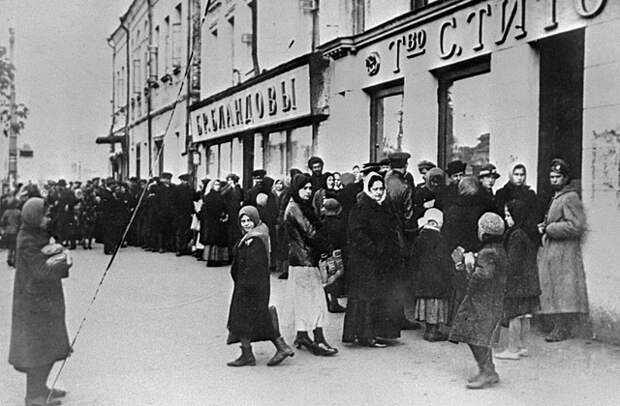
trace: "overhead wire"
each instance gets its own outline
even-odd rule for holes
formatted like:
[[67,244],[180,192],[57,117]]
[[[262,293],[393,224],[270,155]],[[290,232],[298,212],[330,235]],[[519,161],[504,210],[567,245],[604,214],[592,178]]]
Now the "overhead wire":
[[[138,201],[126,226],[119,242],[116,246],[110,259],[81,320],[70,344],[72,351],[82,330],[89,314],[100,292],[104,282],[110,271],[120,249],[125,240],[148,191],[148,184],[141,193],[139,197]],[[180,100],[185,83],[188,79],[192,64],[195,52],[195,43],[191,49],[186,68],[178,89],[165,130],[162,142],[164,144],[176,111],[176,107]],[[65,358],[62,362],[52,382],[51,389],[48,395],[47,402],[51,400],[52,393],[67,363],[69,358]],[[202,32],[202,27],[205,21],[212,2],[212,0],[207,0],[204,12],[201,19],[199,27],[200,32]],[[159,163],[164,148],[159,148],[156,156],[149,169],[149,173],[152,173],[153,168]]]

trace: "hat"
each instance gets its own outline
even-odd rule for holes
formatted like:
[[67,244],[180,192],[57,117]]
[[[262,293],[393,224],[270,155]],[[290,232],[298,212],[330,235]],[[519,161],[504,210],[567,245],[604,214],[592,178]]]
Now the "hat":
[[37,197],[28,199],[22,208],[21,213],[21,220],[24,225],[39,227],[43,218],[45,214],[45,201],[41,198],[35,198]]
[[190,179],[190,175],[186,173],[179,175],[178,179],[179,178],[182,181],[188,181],[189,183]]
[[132,177],[131,177],[128,179],[132,182],[137,182],[139,181],[138,177],[134,176]]
[[239,219],[244,215],[248,216],[256,226],[260,224],[261,223],[261,219],[260,218],[259,213],[256,207],[249,205],[241,208],[238,215]]
[[365,163],[362,165],[362,169],[360,169],[360,172],[365,175],[371,172],[376,172],[380,170],[381,164],[382,163],[372,162],[367,162],[369,163]]
[[485,234],[493,236],[502,236],[505,230],[505,225],[504,221],[498,214],[491,212],[486,212],[480,217],[478,221],[478,225],[479,235]]
[[115,179],[112,177],[107,177],[105,180],[105,184],[107,185],[111,185],[115,183]]
[[165,172],[161,173],[160,177],[162,178],[160,179],[170,179],[174,176],[169,172]]
[[391,167],[392,168],[404,168],[407,164],[408,159],[412,156],[409,153],[405,152],[393,152],[388,155],[388,160]]
[[550,172],[555,172],[568,177],[570,173],[570,169],[567,163],[567,162],[562,159],[558,158],[552,160],[550,168]]
[[231,173],[226,176],[227,181],[228,180],[231,180],[236,183],[239,182],[239,176],[233,173]]
[[324,161],[319,157],[315,156],[312,156],[308,161],[308,168],[311,169],[313,165],[319,163],[322,165],[324,165]]
[[389,158],[385,158],[380,161],[377,163],[381,166],[387,166],[391,165],[391,162]]
[[257,179],[261,179],[265,177],[267,172],[263,169],[255,169],[257,170],[253,170],[251,173],[252,178]]
[[63,186],[63,187],[67,185],[66,180],[64,179],[60,179],[57,183],[58,186]]
[[467,164],[463,162],[460,160],[456,160],[448,163],[446,173],[450,176],[451,176],[458,173],[464,173],[466,169]]
[[430,221],[435,221],[440,229],[443,224],[443,215],[442,211],[436,208],[429,208],[424,212],[424,216],[418,220],[418,225],[420,228],[427,224]]
[[492,164],[491,163],[484,165],[480,170],[478,174],[479,179],[480,178],[490,176],[494,177],[496,179],[500,177],[500,175],[501,174],[497,173],[496,167]]
[[432,162],[427,160],[423,160],[418,163],[418,169],[421,170],[425,170],[423,169],[429,170],[436,167],[436,166],[437,165]]
[[342,207],[338,200],[332,198],[328,198],[324,200],[323,204],[324,212],[326,216],[335,216],[339,215],[342,211]]

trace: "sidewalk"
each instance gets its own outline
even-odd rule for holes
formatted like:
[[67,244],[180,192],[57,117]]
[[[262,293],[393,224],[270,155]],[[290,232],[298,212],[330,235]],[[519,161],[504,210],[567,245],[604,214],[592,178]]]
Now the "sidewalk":
[[[496,361],[501,383],[491,389],[475,391],[465,389],[465,379],[477,369],[467,346],[448,343],[429,343],[421,339],[422,331],[405,331],[399,343],[386,349],[370,349],[344,345],[340,342],[343,314],[330,314],[330,326],[326,329],[328,341],[340,349],[340,353],[333,358],[316,357],[303,350],[274,369],[264,365],[274,352],[271,343],[259,343],[254,346],[258,366],[234,369],[224,364],[238,356],[238,346],[225,346],[227,313],[232,285],[228,268],[209,268],[189,257],[176,258],[173,254],[147,253],[130,247],[122,251],[108,277],[60,380],[60,386],[70,392],[63,405],[131,406],[152,405],[314,405],[478,405],[611,406],[620,404],[620,347],[575,339],[553,344],[545,343],[541,336],[531,337],[530,357],[515,361]],[[75,265],[65,283],[69,332],[74,334],[108,260],[98,245],[92,252],[75,250]],[[0,254],[0,321],[5,328],[0,330],[0,405],[22,406],[26,378],[7,364],[13,272],[6,267],[3,250]],[[272,278],[272,300],[280,309],[286,282]],[[288,341],[292,342],[294,331],[284,325],[282,331]]]

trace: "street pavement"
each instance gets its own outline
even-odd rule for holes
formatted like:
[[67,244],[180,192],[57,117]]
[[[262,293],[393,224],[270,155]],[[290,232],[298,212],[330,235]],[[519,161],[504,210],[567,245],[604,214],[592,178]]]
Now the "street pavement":
[[[256,367],[231,368],[225,364],[239,355],[239,346],[226,346],[226,321],[232,285],[228,267],[210,268],[190,257],[177,258],[172,254],[147,253],[137,248],[126,248],[121,251],[106,279],[57,385],[70,391],[62,404],[71,406],[212,405],[492,405],[540,405],[551,406],[598,405],[620,405],[620,347],[578,339],[548,345],[538,334],[533,337],[529,357],[516,361],[496,361],[501,381],[496,387],[480,391],[465,390],[465,379],[477,370],[467,345],[423,342],[420,331],[405,331],[397,344],[383,349],[362,348],[340,344],[343,314],[330,314],[327,340],[341,351],[334,358],[316,357],[302,350],[278,367],[267,367],[266,363],[275,351],[270,342],[254,344]],[[110,257],[103,255],[101,245],[90,251],[74,250],[75,263],[69,278],[64,281],[69,333],[74,334],[86,310]],[[6,251],[0,251],[0,363],[0,406],[23,405],[26,378],[7,363],[10,323],[13,271],[5,263]],[[282,312],[285,282],[272,277],[272,300]],[[285,321],[281,331],[291,344],[295,331]]]

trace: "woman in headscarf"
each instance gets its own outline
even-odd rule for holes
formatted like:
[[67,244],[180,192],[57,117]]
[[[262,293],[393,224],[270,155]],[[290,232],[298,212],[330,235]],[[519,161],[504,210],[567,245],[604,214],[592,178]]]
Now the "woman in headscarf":
[[400,318],[390,311],[389,296],[393,295],[395,283],[399,280],[399,261],[401,254],[399,242],[397,218],[386,203],[385,183],[384,178],[375,172],[370,172],[364,180],[364,193],[350,213],[348,238],[349,272],[348,300],[344,324],[342,341],[346,343],[356,342],[361,345],[371,347],[386,347],[385,343],[378,338],[391,339],[400,337]]
[[512,169],[509,176],[509,181],[500,189],[496,193],[495,198],[498,213],[504,214],[504,210],[507,203],[513,200],[522,201],[525,207],[526,218],[521,226],[531,239],[539,244],[540,238],[537,228],[537,224],[542,220],[543,216],[539,209],[538,199],[536,194],[526,182],[527,176],[526,167],[522,164],[516,164]]
[[61,280],[67,277],[71,261],[66,255],[58,261],[50,262],[42,249],[49,243],[50,235],[48,228],[51,221],[43,198],[30,198],[22,208],[22,223],[17,239],[16,271],[14,284],[11,337],[9,356],[9,362],[16,370],[27,374],[27,389],[25,405],[29,406],[58,405],[59,401],[47,402],[47,397],[56,398],[64,396],[66,392],[59,390],[50,390],[46,385],[47,379],[54,363],[67,358],[71,351],[65,321],[65,308],[63,288]]
[[[327,356],[336,354],[338,351],[327,343],[324,334],[323,328],[326,322],[327,308],[322,282],[322,278],[318,265],[321,254],[329,252],[329,243],[318,234],[321,223],[312,206],[311,198],[313,189],[311,179],[308,175],[298,174],[293,178],[291,186],[291,199],[285,211],[284,219],[289,241],[289,276],[287,286],[290,312],[293,316],[297,333],[295,341],[297,348],[304,347],[310,350],[313,354]],[[313,330],[314,340],[311,340],[308,334],[309,330]]]
[[221,188],[220,180],[216,179],[210,182],[206,189],[206,193],[204,197],[204,202],[201,208],[201,232],[200,241],[204,246],[203,258],[207,261],[206,267],[223,266],[229,264],[229,255],[227,246],[228,236],[226,225],[229,218],[226,204],[220,192]]
[[284,213],[289,200],[290,200],[290,192],[283,179],[279,179],[274,182],[273,193],[275,198],[277,213],[275,228],[276,234],[276,242],[271,249],[275,252],[276,270],[283,278],[288,275],[288,242],[286,232],[284,225]]
[[444,193],[446,193],[446,179],[444,171],[439,168],[435,167],[428,170],[424,175],[425,182],[417,186],[414,191],[413,201],[414,207],[414,220],[416,221],[424,216],[425,211],[430,208],[435,208],[442,209],[437,203],[438,198]]
[[234,283],[234,289],[229,313],[228,324],[229,336],[226,344],[241,342],[242,356],[226,365],[234,367],[249,365],[255,365],[256,361],[252,351],[251,342],[262,341],[272,341],[276,348],[276,354],[268,361],[267,366],[278,365],[286,358],[295,354],[280,335],[279,328],[274,322],[277,318],[272,318],[269,307],[270,286],[269,265],[269,256],[270,244],[269,233],[266,225],[262,223],[257,209],[252,206],[244,206],[239,213],[239,222],[244,235],[234,248],[231,272]]
[[319,218],[322,217],[321,209],[322,209],[324,200],[328,198],[336,198],[337,193],[334,187],[335,183],[333,174],[329,172],[324,172],[321,178],[321,187],[314,195],[313,199],[312,204],[314,208],[315,212]]

